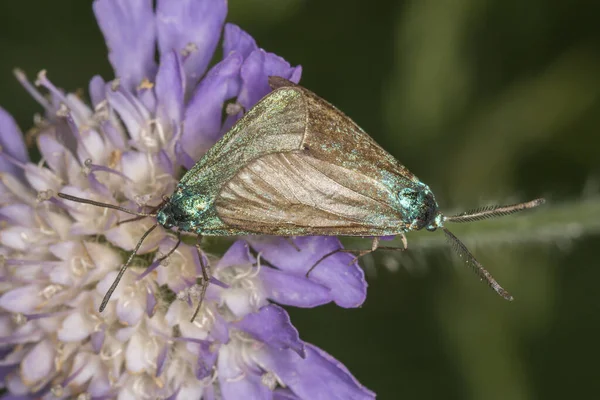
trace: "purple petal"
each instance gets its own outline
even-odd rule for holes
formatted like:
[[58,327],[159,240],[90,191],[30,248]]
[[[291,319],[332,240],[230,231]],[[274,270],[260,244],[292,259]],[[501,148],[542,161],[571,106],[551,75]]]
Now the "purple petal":
[[144,78],[154,80],[156,65],[154,60],[155,50],[155,27],[154,14],[152,8],[152,0],[96,0],[93,5],[95,15],[106,41],[109,51],[109,59],[115,71],[116,76],[120,78],[122,85],[131,90],[141,83]]
[[[328,253],[342,246],[337,237],[299,237],[294,239],[295,244],[302,250],[298,252],[285,238],[266,237],[264,238],[249,238],[252,247],[261,253],[263,258],[279,269],[292,273],[298,276],[304,276],[311,266]],[[331,289],[331,294],[335,303],[346,308],[359,306],[365,301],[367,284],[364,278],[364,273],[357,263],[349,264],[354,257],[346,253],[338,253],[324,259],[309,275],[310,279],[326,287]]]
[[185,56],[184,67],[191,89],[204,73],[212,57],[220,37],[221,31],[227,12],[227,0],[157,0],[156,19],[159,49],[162,55],[173,50]]
[[96,332],[92,333],[91,338],[91,342],[93,351],[97,354],[99,354],[101,350],[104,343],[105,335],[105,328],[103,327],[102,329]]
[[285,310],[277,305],[272,304],[261,308],[258,312],[249,314],[240,321],[231,324],[245,331],[258,340],[275,347],[285,349],[290,348],[302,357],[305,357],[304,343],[299,339],[298,331],[291,323],[289,316]]
[[26,286],[18,287],[11,290],[7,291],[0,296],[0,307],[10,312],[19,313],[17,312],[26,313],[32,313],[36,311],[36,308],[42,300],[42,299],[39,295],[41,289],[39,285],[28,285]]
[[38,221],[36,219],[37,215],[31,206],[21,203],[15,203],[0,208],[0,215],[1,219],[8,222],[12,225],[16,225],[24,227],[37,228]]
[[62,322],[62,326],[58,329],[57,334],[58,339],[62,342],[78,342],[87,338],[92,332],[93,326],[82,313],[77,312],[73,312],[66,317]]
[[90,81],[89,85],[89,89],[90,97],[92,104],[95,107],[100,103],[106,99],[105,91],[105,87],[106,83],[102,77],[96,74]]
[[153,292],[149,290],[148,291],[146,295],[146,314],[150,317],[152,317],[156,309],[156,304],[157,306],[158,302]]
[[[219,352],[219,356],[217,361],[218,367],[218,378],[222,394],[223,400],[254,399],[267,400],[272,398],[272,392],[267,386],[263,385],[259,376],[243,369],[238,363],[238,360],[240,355],[234,344],[222,345]],[[295,353],[293,353],[296,357],[301,358]]]
[[289,350],[272,349],[259,355],[265,367],[274,372],[299,398],[315,400],[360,400],[375,399],[375,394],[360,384],[340,362],[321,350],[307,343],[306,348],[306,358],[302,359]]
[[121,299],[117,302],[116,313],[118,318],[120,322],[124,323],[129,326],[133,326],[137,325],[142,318],[146,310],[146,304],[139,297],[133,297],[135,298],[124,300],[126,299],[121,300]]
[[11,373],[16,370],[18,370],[20,363],[16,362],[14,363],[2,365],[0,367],[0,378],[2,382],[4,382],[6,377]]
[[118,130],[117,130],[113,124],[110,120],[105,120],[100,123],[103,132],[113,145],[119,149],[125,150],[126,146],[125,139],[124,135]]
[[204,152],[218,140],[221,134],[223,104],[227,100],[233,98],[239,93],[241,81],[240,76],[240,70],[243,60],[240,54],[231,54],[213,67],[202,80],[195,91],[185,111],[185,128],[181,140],[186,153],[194,159],[198,159]]
[[157,115],[162,124],[169,126],[177,126],[182,120],[185,85],[185,77],[180,58],[176,52],[170,51],[162,55],[160,65],[157,73],[155,91],[158,104],[157,111]]
[[166,365],[165,361],[167,360],[169,345],[165,344],[159,352],[157,359],[156,365],[157,365],[156,369],[156,373],[155,376],[158,377],[161,375]]
[[110,105],[120,118],[126,127],[129,134],[134,141],[139,141],[142,130],[146,127],[147,121],[151,119],[151,115],[142,103],[128,91],[119,86],[116,90],[107,85],[106,92],[107,99]]
[[291,67],[289,63],[282,58],[272,53],[268,53],[261,48],[252,52],[247,58],[241,68],[242,87],[237,101],[248,110],[258,102],[263,97],[271,91],[268,81],[268,77],[273,75],[282,77],[290,80],[295,83],[298,83],[301,75],[301,67]]
[[224,29],[223,50],[223,54],[227,56],[234,52],[239,53],[245,60],[253,51],[258,49],[255,40],[246,32],[236,25],[229,23],[226,24]]
[[227,320],[219,313],[215,313],[215,321],[211,330],[211,336],[216,340],[222,343],[227,343],[229,340],[229,324]]
[[180,392],[181,388],[179,388],[168,397],[163,400],[176,400]]
[[165,149],[161,149],[154,157],[154,160],[160,168],[165,172],[172,176],[173,176],[177,173],[174,170],[173,162],[170,158],[169,155]]
[[178,165],[182,165],[185,169],[189,170],[194,166],[196,162],[183,148],[182,142],[178,140],[175,144],[175,148],[174,149]]
[[0,142],[2,146],[2,151],[7,153],[19,161],[24,162],[30,161],[28,155],[23,139],[23,136],[13,117],[4,109],[0,106]]
[[54,370],[54,357],[57,350],[55,346],[48,337],[31,348],[21,363],[23,378],[25,382],[33,383],[47,379]]
[[273,400],[301,400],[301,398],[295,395],[293,392],[286,388],[276,388],[273,394]]
[[143,105],[150,113],[154,114],[156,113],[157,101],[154,91],[155,86],[148,81],[143,81],[142,85],[138,86],[136,90],[137,96]]
[[28,154],[23,139],[22,133],[12,116],[0,106],[0,171],[8,172],[21,177],[23,173],[22,170],[9,161],[5,159],[2,153],[6,153],[13,158],[23,163],[29,161]]
[[225,268],[227,267],[239,265],[253,264],[256,260],[252,256],[249,251],[249,247],[246,241],[242,240],[237,240],[226,252],[221,258],[218,262],[215,269]]
[[210,376],[211,376],[218,356],[218,351],[211,351],[211,344],[207,343],[201,343],[199,346],[200,348],[197,361],[196,377],[199,381]]
[[303,276],[299,276],[286,272],[263,266],[260,271],[259,275],[265,296],[271,300],[280,304],[293,306],[310,308],[331,302],[333,297],[329,288],[314,282]]

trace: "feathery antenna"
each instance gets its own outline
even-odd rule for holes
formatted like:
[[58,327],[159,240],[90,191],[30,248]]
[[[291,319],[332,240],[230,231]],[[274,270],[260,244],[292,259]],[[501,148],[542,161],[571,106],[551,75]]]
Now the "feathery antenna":
[[508,215],[524,210],[534,208],[545,203],[545,199],[541,198],[527,202],[510,205],[503,205],[505,206],[498,205],[483,207],[458,214],[453,216],[445,217],[445,221],[456,222],[469,222]]
[[99,202],[92,200],[70,195],[63,193],[56,194],[61,198],[76,202],[93,205],[98,207],[102,207],[106,208],[113,209],[124,212],[128,214],[135,215],[141,217],[154,217],[157,215],[154,213],[146,213],[138,212],[131,210],[118,206],[106,203]]
[[121,268],[117,276],[106,293],[99,308],[99,312],[103,312],[114,291],[118,285],[123,275],[137,253],[143,242],[146,238],[158,225],[158,223],[156,223],[147,230],[142,236],[135,247],[133,251],[126,262]]
[[473,267],[478,276],[483,280],[485,280],[490,287],[506,300],[512,301],[513,297],[503,288],[500,285],[472,254],[462,242],[452,233],[444,227],[441,227],[455,250],[461,258],[464,256],[465,262]]
[[[113,293],[116,289],[122,277],[138,252],[143,242],[158,225],[158,223],[154,223],[142,236],[136,245],[133,251],[128,258],[126,262],[120,269],[117,276],[106,293],[98,310],[102,312],[106,307]],[[147,217],[156,217],[157,213],[146,213],[134,211],[123,207],[70,195],[63,193],[58,193],[59,197],[70,201],[93,205],[94,206],[112,209],[136,216],[136,217],[121,222],[123,223],[135,221]],[[162,261],[172,254],[181,242],[181,239],[178,232],[178,241],[176,245],[167,255],[159,260]],[[159,205],[153,209],[157,210],[169,199],[167,198]]]

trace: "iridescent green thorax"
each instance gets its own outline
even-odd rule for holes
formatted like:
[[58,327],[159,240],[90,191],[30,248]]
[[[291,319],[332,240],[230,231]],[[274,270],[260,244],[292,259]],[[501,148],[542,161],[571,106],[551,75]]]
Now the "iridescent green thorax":
[[427,185],[420,182],[412,187],[406,187],[399,190],[398,195],[398,203],[405,218],[404,220],[408,227],[408,230],[419,230],[425,227],[429,230],[433,230],[438,226],[442,219],[436,218],[440,215],[437,203],[432,192]]
[[176,227],[184,231],[192,231],[196,221],[201,221],[204,213],[207,207],[207,202],[201,194],[197,193],[191,193],[187,190],[182,190],[179,186],[173,194],[166,204],[157,212],[157,221],[166,228]]

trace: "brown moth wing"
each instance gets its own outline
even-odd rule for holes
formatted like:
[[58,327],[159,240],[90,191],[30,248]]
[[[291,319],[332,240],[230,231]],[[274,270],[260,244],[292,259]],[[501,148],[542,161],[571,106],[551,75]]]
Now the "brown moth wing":
[[385,180],[391,175],[403,178],[407,181],[418,182],[417,178],[405,167],[398,162],[395,158],[380,146],[361,128],[354,121],[328,102],[309,90],[280,77],[270,77],[269,82],[273,88],[292,87],[302,91],[307,110],[306,129],[302,145],[304,149],[308,149],[313,157],[352,170],[360,170],[362,174],[379,181]]
[[256,158],[269,153],[295,150],[300,148],[305,129],[306,119],[306,105],[303,94],[299,88],[291,87],[285,87],[274,91],[265,97],[239,120],[224,137],[215,144],[182,178],[178,184],[178,188],[184,188],[204,195],[210,198],[215,198],[222,184],[230,179],[244,166]]
[[372,236],[393,234],[403,230],[401,215],[393,209],[394,202],[390,196],[388,202],[385,196],[373,198],[349,187],[348,181],[359,182],[361,187],[367,186],[382,193],[389,191],[383,183],[373,180],[359,172],[352,170],[314,158],[308,152],[297,151],[263,156],[244,167],[237,175],[223,186],[216,203],[216,210],[219,218],[229,226],[236,227],[256,233],[294,235],[331,235]]
[[306,111],[305,129],[302,141],[297,151],[275,153],[261,156],[241,169],[231,180],[224,184],[215,202],[215,210],[218,217],[227,226],[258,233],[297,235],[321,234],[326,235],[383,235],[396,234],[406,230],[397,198],[399,188],[416,185],[419,181],[392,156],[383,149],[347,116],[310,91],[279,77],[270,77],[270,85],[276,89],[295,88],[301,92]]

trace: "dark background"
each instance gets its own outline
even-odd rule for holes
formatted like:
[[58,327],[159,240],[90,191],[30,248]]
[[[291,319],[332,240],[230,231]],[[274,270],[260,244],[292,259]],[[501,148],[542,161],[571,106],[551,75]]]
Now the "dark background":
[[[452,258],[439,232],[408,236],[410,252],[399,255],[380,254],[364,260],[369,277],[369,297],[361,309],[344,310],[334,306],[289,311],[304,340],[313,342],[344,362],[361,382],[378,393],[380,399],[550,399],[596,397],[600,390],[600,301],[598,297],[600,205],[598,186],[600,169],[600,1],[500,0],[416,1],[230,0],[229,21],[239,24],[256,38],[260,46],[304,67],[303,84],[342,109],[432,188],[442,209],[456,211],[496,202],[524,201],[544,195],[550,203],[535,213],[455,230],[516,300],[510,304],[494,294]],[[0,104],[11,112],[25,131],[39,108],[12,76],[12,68],[21,67],[33,80],[38,70],[47,69],[51,81],[69,91],[85,87],[94,73],[113,78],[104,43],[88,2],[79,0],[46,1],[1,2],[0,7]]]

